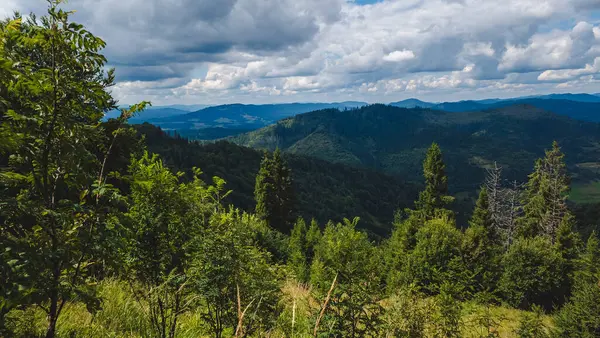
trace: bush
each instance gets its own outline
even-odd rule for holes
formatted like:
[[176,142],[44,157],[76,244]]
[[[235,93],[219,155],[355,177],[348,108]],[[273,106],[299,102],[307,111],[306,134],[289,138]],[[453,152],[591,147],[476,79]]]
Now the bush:
[[461,288],[463,285],[461,276],[464,271],[461,260],[460,250],[462,239],[462,233],[455,226],[453,222],[447,219],[435,219],[427,222],[417,233],[416,238],[417,242],[415,248],[410,255],[407,269],[409,277],[426,292],[430,294],[435,294],[439,292],[440,285],[445,281],[452,281],[456,288]]
[[533,306],[533,312],[524,312],[521,316],[520,322],[518,327],[515,333],[519,338],[541,338],[548,337],[547,330],[543,322],[543,309],[537,306]]
[[499,284],[501,292],[508,303],[515,307],[527,309],[536,304],[542,306],[548,310],[552,309],[554,303],[558,301],[558,296],[561,287],[562,277],[563,260],[560,254],[548,239],[540,237],[530,239],[522,238],[513,243],[503,258],[502,262],[503,268],[503,273]]
[[598,275],[595,282],[579,283],[577,284],[570,302],[565,305],[556,316],[557,337],[572,337],[591,338],[600,336],[600,275]]

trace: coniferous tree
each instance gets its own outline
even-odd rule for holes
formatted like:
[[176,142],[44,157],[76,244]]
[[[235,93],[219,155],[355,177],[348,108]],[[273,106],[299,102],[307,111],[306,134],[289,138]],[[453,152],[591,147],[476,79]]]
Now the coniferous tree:
[[594,231],[589,238],[584,251],[576,263],[576,270],[574,274],[573,294],[570,300],[557,314],[555,319],[556,323],[556,337],[582,337],[587,338],[598,337],[600,334],[600,243]]
[[430,219],[434,217],[438,211],[443,210],[452,202],[454,198],[448,195],[448,180],[445,171],[445,166],[440,148],[437,143],[433,143],[427,152],[426,157],[423,163],[423,173],[425,180],[425,189],[419,194],[419,198],[416,204],[417,212],[426,219]]
[[294,195],[292,183],[291,172],[281,155],[281,153],[278,148],[271,157],[265,151],[259,172],[256,178],[255,192],[256,208],[256,212],[258,216],[267,221],[270,226],[285,233],[289,233],[289,225],[293,221],[294,213]]
[[488,193],[487,188],[483,187],[480,192],[471,220],[469,222],[470,227],[481,227],[486,229],[490,238],[491,239],[496,240],[497,236],[493,227],[493,221],[491,213],[489,207],[489,197]]
[[449,282],[444,282],[440,287],[440,293],[435,298],[436,303],[438,310],[438,315],[434,321],[436,332],[436,337],[457,338],[461,336],[461,328],[462,324],[461,313],[462,303],[457,299],[457,295],[461,292],[455,288],[458,286]]
[[556,248],[563,258],[563,277],[562,290],[561,294],[565,298],[561,301],[565,301],[570,295],[572,287],[574,283],[574,274],[581,247],[582,247],[582,242],[578,234],[573,230],[575,221],[573,216],[568,212],[563,218],[557,230],[556,237]]
[[534,172],[529,176],[529,180],[526,191],[526,198],[524,206],[524,214],[519,221],[519,226],[518,231],[521,236],[532,237],[539,235],[543,235],[547,236],[554,242],[557,230],[564,218],[569,217],[569,212],[566,205],[566,201],[568,197],[569,185],[569,179],[564,161],[564,155],[561,151],[557,142],[554,142],[551,150],[546,151],[545,158],[536,160]]
[[497,280],[499,276],[500,268],[499,262],[501,250],[501,241],[494,226],[489,207],[487,190],[484,186],[481,191],[471,220],[463,238],[462,247],[463,257],[466,267],[469,271],[470,285],[473,291],[477,292],[482,291],[491,292],[495,291]]

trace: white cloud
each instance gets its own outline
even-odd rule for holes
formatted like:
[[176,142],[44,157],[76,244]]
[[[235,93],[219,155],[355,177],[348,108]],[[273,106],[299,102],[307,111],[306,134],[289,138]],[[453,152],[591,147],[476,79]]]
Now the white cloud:
[[587,64],[584,68],[576,69],[547,70],[542,73],[538,76],[538,80],[543,81],[560,81],[571,80],[579,77],[585,75],[589,75],[593,74],[600,73],[600,57],[597,57],[593,64]]
[[[598,74],[597,61],[600,56],[600,29],[597,20],[600,1],[596,0],[388,0],[365,6],[343,0],[179,0],[167,2],[156,0],[82,0],[69,3],[69,8],[79,9],[75,17],[107,41],[109,62],[117,68],[119,83],[113,91],[122,101],[148,97],[157,103],[186,101],[211,103],[288,100],[300,101],[321,100],[331,101],[349,99],[379,101],[406,94],[471,96],[484,95],[498,96],[523,90],[552,90],[560,82],[576,81],[580,89],[597,92],[597,84],[580,78]],[[9,8],[43,11],[38,0],[4,0],[0,15]]]
[[413,59],[415,58],[415,54],[410,50],[403,50],[401,51],[395,51],[388,54],[383,57],[383,60],[393,62],[400,62]]

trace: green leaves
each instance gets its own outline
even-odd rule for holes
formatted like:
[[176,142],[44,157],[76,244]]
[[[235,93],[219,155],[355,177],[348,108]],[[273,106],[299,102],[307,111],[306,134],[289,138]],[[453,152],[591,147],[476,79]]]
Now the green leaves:
[[[69,22],[70,13],[57,7],[62,1],[50,1],[47,16],[40,18],[29,16],[25,21],[19,17],[0,23],[0,137],[3,141],[0,152],[0,246],[12,248],[4,254],[7,261],[17,261],[18,270],[12,270],[1,277],[0,298],[8,297],[10,306],[33,304],[43,305],[48,311],[48,337],[52,337],[62,307],[60,303],[76,296],[90,304],[97,302],[90,279],[93,274],[106,267],[114,256],[109,249],[115,242],[114,203],[120,200],[118,190],[106,180],[103,171],[109,157],[102,152],[112,147],[105,145],[105,130],[100,126],[104,111],[114,108],[114,101],[108,89],[113,84],[114,74],[104,72],[106,58],[100,54],[106,43],[78,24]],[[146,102],[133,107],[136,112],[144,108]],[[94,265],[100,261],[107,265],[100,267]],[[117,131],[115,137],[123,132]]]

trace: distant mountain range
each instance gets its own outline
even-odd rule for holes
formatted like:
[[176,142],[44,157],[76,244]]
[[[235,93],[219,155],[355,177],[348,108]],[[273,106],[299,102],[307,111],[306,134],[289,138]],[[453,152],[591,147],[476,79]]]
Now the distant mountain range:
[[[158,119],[183,115],[187,114],[191,112],[209,107],[205,105],[171,105],[169,106],[154,106],[148,107],[145,111],[130,119],[130,123],[141,123],[151,121]],[[118,117],[120,114],[120,110],[111,110],[105,115],[105,119],[114,118]],[[127,106],[123,106],[123,108],[127,108]]]
[[404,108],[413,108],[417,107],[426,108],[451,112],[464,112],[477,111],[505,107],[513,105],[526,104],[530,105],[562,115],[568,116],[572,118],[585,121],[600,122],[600,96],[593,94],[551,94],[549,95],[524,97],[508,99],[471,100],[454,102],[434,103],[421,101],[416,99],[410,99],[391,103],[392,106]]
[[[182,105],[160,106],[151,107],[129,121],[135,124],[149,122],[171,132],[176,132],[180,135],[192,139],[208,140],[236,135],[244,132],[261,128],[274,123],[281,119],[317,110],[328,109],[346,110],[367,106],[366,102],[349,101],[336,103],[299,103],[248,105],[244,104],[233,104],[213,106],[195,105]],[[434,102],[427,102],[412,98],[404,101],[389,103],[393,106],[404,108],[426,108],[451,112],[470,112],[501,108],[513,105],[526,104],[584,121],[600,122],[600,96],[591,94],[552,94],[548,95],[503,99],[493,99],[438,103]],[[119,111],[110,111],[105,118],[118,117]]]
[[565,94],[558,94],[540,95],[528,96],[504,99],[495,98],[479,100],[470,100],[446,102],[428,102],[413,98],[408,99],[401,101],[389,103],[390,105],[403,108],[416,108],[414,107],[429,108],[451,104],[469,104],[467,103],[485,105],[495,104],[501,102],[514,102],[527,99],[563,100],[578,102],[585,102],[600,103],[600,93],[596,94],[588,94],[584,93],[578,94],[567,93]]
[[[554,140],[558,141],[566,154],[566,160],[575,182],[592,182],[600,178],[600,124],[575,120],[524,103],[511,106],[473,112],[447,112],[424,108],[407,109],[384,105],[371,105],[358,109],[346,111],[331,109],[317,111],[284,119],[273,125],[231,138],[233,142],[254,148],[272,150],[279,148],[288,153],[311,156],[333,162],[376,169],[412,182],[421,182],[421,162],[428,147],[434,141],[439,143],[444,152],[450,184],[454,193],[465,192],[474,192],[483,181],[485,172],[495,161],[504,168],[506,179],[525,181],[532,170],[536,158],[541,157]],[[547,100],[556,103],[565,100]]]
[[209,128],[217,128],[254,130],[274,123],[281,119],[299,114],[316,110],[332,108],[341,110],[360,107],[368,104],[361,102],[342,102],[340,103],[305,103],[273,104],[255,105],[233,104],[208,107],[194,112],[183,114],[178,114],[166,117],[148,119],[147,121],[166,130],[189,130]]

